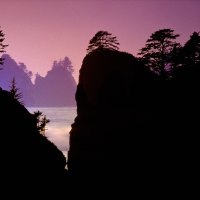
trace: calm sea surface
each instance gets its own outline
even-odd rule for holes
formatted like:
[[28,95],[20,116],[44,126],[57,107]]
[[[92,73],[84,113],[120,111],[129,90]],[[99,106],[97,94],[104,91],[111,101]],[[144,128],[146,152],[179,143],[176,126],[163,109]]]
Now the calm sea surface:
[[49,140],[53,142],[63,153],[67,158],[67,152],[69,148],[69,132],[71,129],[71,124],[73,123],[76,116],[76,107],[32,107],[28,107],[29,112],[33,113],[35,111],[41,111],[50,121],[47,125],[45,134]]

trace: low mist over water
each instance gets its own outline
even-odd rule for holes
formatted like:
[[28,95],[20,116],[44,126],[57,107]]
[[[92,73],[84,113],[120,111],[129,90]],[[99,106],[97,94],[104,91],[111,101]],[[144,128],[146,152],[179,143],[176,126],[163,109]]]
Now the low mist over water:
[[47,129],[45,133],[46,137],[51,141],[62,151],[68,151],[69,147],[69,132],[71,129],[71,125],[73,122],[76,116],[76,107],[28,107],[27,109],[32,113],[39,110],[40,111],[51,121],[47,124]]

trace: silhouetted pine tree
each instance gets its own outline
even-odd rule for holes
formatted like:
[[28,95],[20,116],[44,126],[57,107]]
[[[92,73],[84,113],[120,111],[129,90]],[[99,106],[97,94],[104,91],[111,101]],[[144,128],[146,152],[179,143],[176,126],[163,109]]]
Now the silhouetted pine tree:
[[168,78],[169,71],[172,70],[174,63],[174,55],[176,51],[180,48],[180,44],[175,41],[175,39],[179,36],[178,34],[174,34],[174,30],[168,29],[162,29],[153,33],[147,41],[145,47],[141,49],[139,53],[137,54],[141,56],[140,60],[144,63],[144,65],[148,67],[153,71],[165,78]]
[[46,127],[47,123],[48,123],[51,121],[45,117],[47,116],[45,115],[40,111],[38,110],[39,111],[35,111],[33,114],[36,120],[36,126],[38,131],[43,135],[45,135],[45,131],[47,130]]
[[199,80],[200,68],[200,37],[199,33],[195,32],[190,36],[190,38],[185,44],[181,50],[180,53],[178,61],[180,67],[176,68],[175,73],[174,72],[175,77],[173,78],[178,79],[189,80],[193,81],[195,80]]
[[24,105],[23,101],[22,100],[23,95],[22,94],[19,89],[19,88],[16,87],[16,82],[14,77],[11,82],[10,89],[9,91],[13,98],[17,100],[20,104]]
[[[5,50],[5,46],[6,48],[8,45],[3,44],[3,42],[5,38],[4,35],[5,37],[5,35],[1,29],[0,31],[0,53],[4,53],[5,52],[4,48]],[[3,63],[3,60],[0,56],[0,65],[4,64]],[[2,69],[1,67],[0,69]]]
[[183,48],[184,63],[186,63],[188,65],[200,64],[200,37],[199,33],[195,32],[190,36],[190,38],[186,43]]
[[91,53],[93,51],[97,49],[105,48],[113,50],[119,50],[118,44],[119,46],[119,44],[116,37],[114,36],[112,36],[112,34],[106,31],[98,31],[91,40],[90,39],[89,45],[87,49],[87,53]]

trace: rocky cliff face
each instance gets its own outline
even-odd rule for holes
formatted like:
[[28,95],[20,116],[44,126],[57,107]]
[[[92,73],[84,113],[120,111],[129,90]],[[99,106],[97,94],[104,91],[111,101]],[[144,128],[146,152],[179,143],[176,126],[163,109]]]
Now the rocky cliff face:
[[[131,55],[127,53],[104,49],[100,51],[95,51],[84,58],[80,73],[76,94],[77,108],[78,114],[73,125],[70,134],[70,147],[68,163],[69,172],[76,175],[94,177],[108,175],[107,177],[118,174],[119,176],[133,172],[133,168],[142,169],[150,160],[150,152],[148,148],[155,143],[153,141],[159,131],[156,124],[165,123],[159,117],[160,112],[155,103],[163,100],[162,92],[157,94],[158,88],[159,78],[139,64],[137,60]],[[153,146],[151,153],[156,152]],[[151,135],[153,129],[156,134]]]
[[[155,195],[158,191],[165,193],[176,188],[177,183],[183,187],[193,180],[192,176],[197,173],[197,140],[196,129],[198,129],[198,119],[192,114],[194,110],[200,110],[197,101],[197,93],[191,89],[197,88],[197,85],[189,84],[186,90],[184,82],[168,81],[162,80],[157,76],[139,64],[137,60],[130,54],[105,49],[100,51],[95,51],[85,57],[80,70],[79,81],[76,93],[77,108],[78,114],[72,127],[70,134],[70,148],[68,156],[68,165],[69,173],[80,181],[82,187],[86,181],[90,180],[91,187],[103,180],[103,185],[101,185],[101,190],[105,191],[105,187],[115,193],[120,191],[122,187],[128,188],[131,184],[136,192],[145,196],[144,191]],[[115,188],[113,191],[111,187]]]
[[47,184],[51,183],[55,183],[55,181],[59,181],[64,180],[66,172],[65,170],[66,160],[64,156],[60,150],[51,142],[47,138],[43,136],[36,130],[36,126],[35,121],[32,114],[29,113],[26,108],[17,101],[11,97],[11,95],[6,91],[0,90],[0,111],[1,109],[0,118],[1,146],[1,163],[0,170],[2,175],[1,180],[5,180],[6,183],[10,184],[9,187],[11,190],[15,187],[24,187],[26,186],[32,191],[38,192],[38,188],[33,188],[33,183],[37,183],[37,187],[47,187]]

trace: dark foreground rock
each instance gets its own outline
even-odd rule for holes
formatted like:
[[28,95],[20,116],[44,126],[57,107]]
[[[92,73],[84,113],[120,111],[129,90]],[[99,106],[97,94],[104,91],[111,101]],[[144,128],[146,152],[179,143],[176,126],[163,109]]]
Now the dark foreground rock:
[[[77,116],[70,132],[70,146],[68,163],[69,173],[83,185],[86,181],[91,183],[88,185],[95,187],[95,183],[103,182],[99,190],[104,190],[106,185],[110,190],[114,187],[113,192],[119,192],[122,187],[132,186],[132,190],[143,195],[150,192],[158,195],[158,191],[163,193],[175,191],[177,185],[185,187],[188,183],[195,176],[197,163],[196,159],[197,153],[196,135],[199,122],[193,113],[195,109],[199,111],[199,107],[195,98],[197,94],[185,89],[182,83],[174,81],[165,81],[160,78],[144,67],[131,55],[123,52],[113,51],[107,49],[103,49],[92,52],[84,58],[80,71],[79,81],[76,92],[77,110]],[[191,89],[191,84],[187,86]]]
[[18,192],[25,190],[28,188],[32,193],[36,193],[40,190],[45,190],[45,188],[51,188],[62,187],[63,183],[66,183],[66,178],[67,174],[65,168],[66,164],[66,160],[64,156],[60,150],[51,142],[45,137],[39,133],[36,129],[36,125],[32,114],[29,113],[27,109],[16,100],[12,98],[10,94],[6,91],[0,90],[0,119],[1,147],[1,163],[0,167],[1,179],[1,185],[5,186],[12,191],[13,188],[21,188]]

